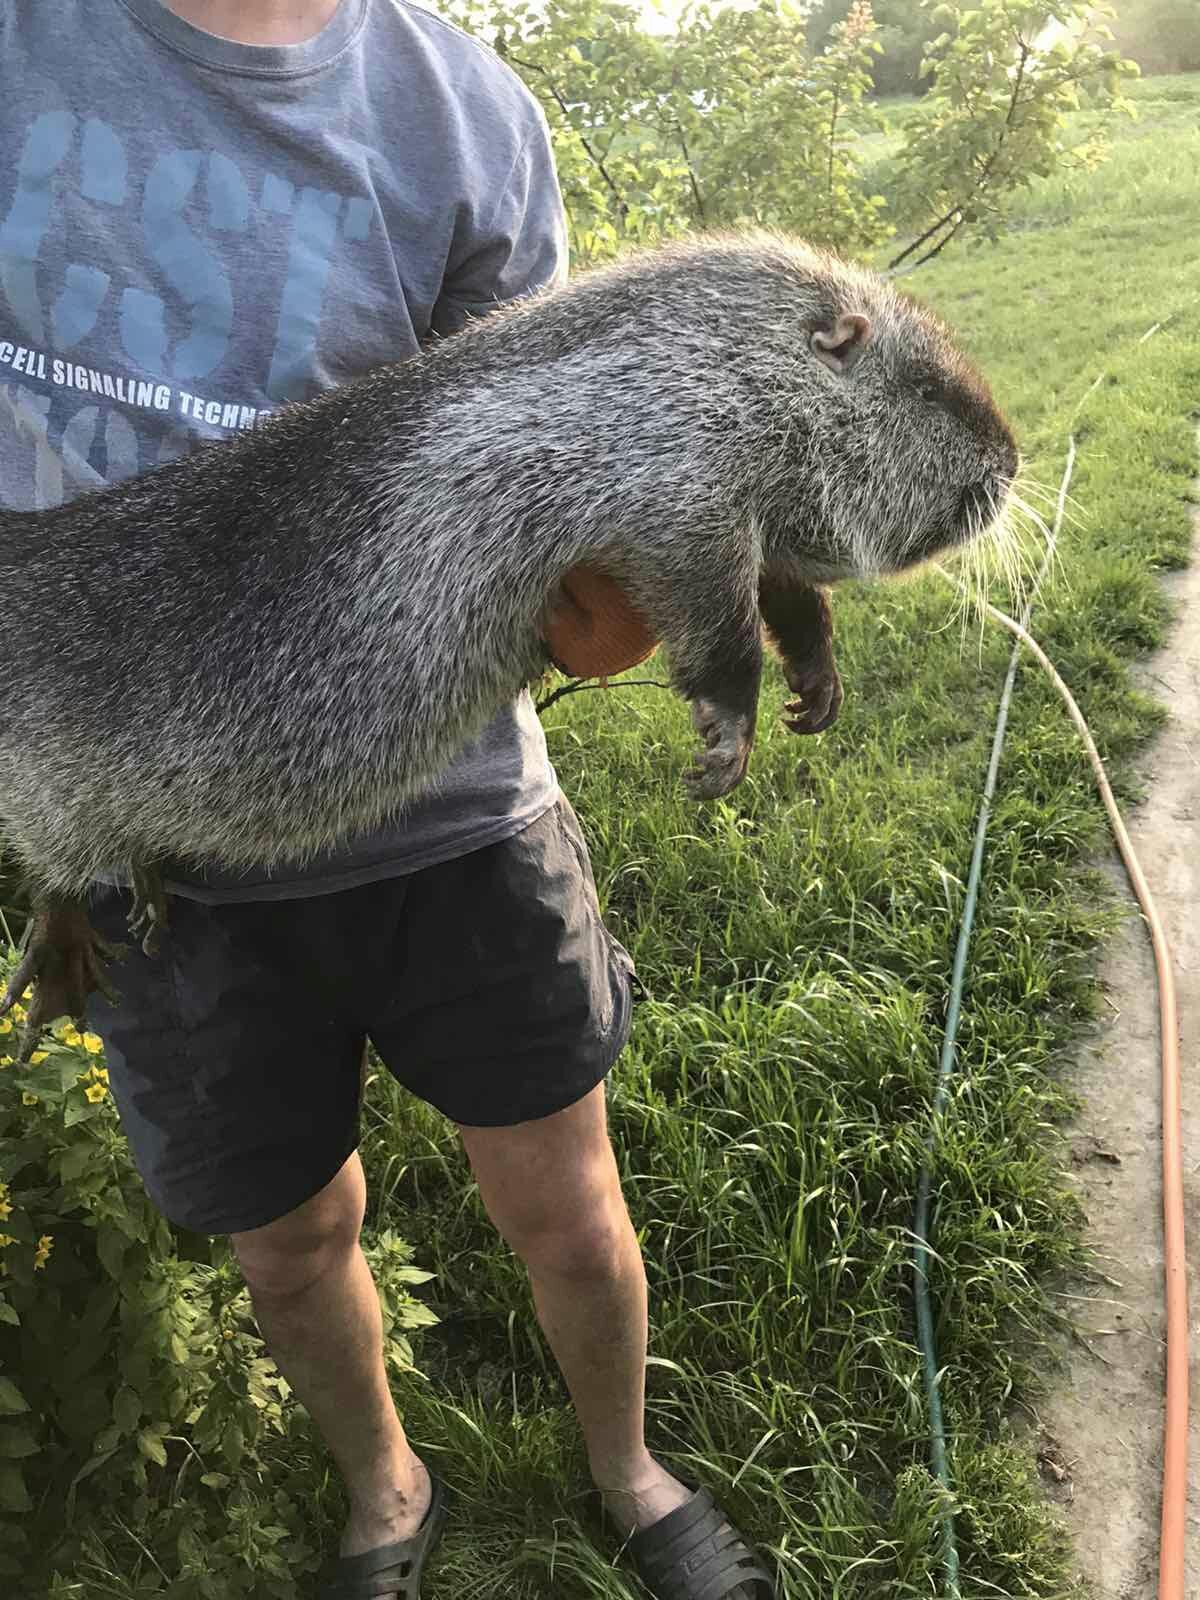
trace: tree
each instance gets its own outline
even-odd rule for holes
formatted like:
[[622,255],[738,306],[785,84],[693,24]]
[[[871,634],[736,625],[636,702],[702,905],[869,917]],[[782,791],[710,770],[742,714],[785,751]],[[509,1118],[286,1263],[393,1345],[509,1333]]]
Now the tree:
[[870,64],[877,48],[870,0],[857,0],[846,19],[833,28],[826,48],[814,55],[807,51],[803,14],[768,0],[751,10],[716,9],[705,0],[686,11],[670,51],[672,87],[660,133],[686,156],[698,222],[728,225],[748,223],[788,228],[815,243],[848,248],[868,248],[887,234],[882,197],[867,195],[859,181],[856,137],[879,120],[866,98],[870,87]]
[[668,237],[698,226],[775,225],[831,245],[867,247],[887,234],[881,197],[865,195],[858,177],[854,141],[876,116],[866,104],[875,25],[866,0],[834,29],[827,47],[813,57],[807,50],[804,13],[785,0],[762,0],[749,11],[697,1],[684,13],[674,34],[653,37],[640,28],[640,12],[624,0],[550,0],[537,11],[524,0],[443,0],[453,18],[489,41],[539,98],[549,120],[570,224],[572,255],[579,264],[604,258],[625,244]]
[[[626,246],[670,237],[697,228],[770,225],[843,250],[865,252],[893,233],[899,217],[918,235],[892,262],[910,271],[969,228],[994,233],[1015,190],[1063,165],[1094,163],[1104,152],[1099,134],[1070,145],[1065,138],[1066,116],[1084,103],[1121,106],[1120,85],[1133,66],[1106,47],[1110,37],[1085,0],[978,0],[974,7],[921,0],[923,24],[943,30],[927,46],[922,68],[932,87],[917,116],[907,122],[894,188],[887,199],[867,192],[859,165],[859,137],[882,120],[868,96],[881,51],[872,0],[854,0],[840,21],[832,11],[821,49],[809,48],[807,10],[799,0],[759,0],[749,9],[693,0],[671,34],[650,35],[630,0],[523,0],[440,0],[451,16],[493,45],[539,98],[549,119],[568,216],[573,259],[578,265],[605,259]],[[911,20],[914,0],[877,0],[882,7]],[[1044,43],[1048,21],[1061,29],[1057,43]]]
[[933,79],[925,116],[909,127],[897,177],[895,204],[923,229],[889,264],[894,270],[907,263],[909,270],[937,254],[966,227],[994,236],[1004,222],[1007,203],[1016,191],[1060,168],[1092,166],[1102,159],[1106,148],[1101,132],[1067,143],[1067,116],[1086,103],[1129,110],[1121,94],[1122,82],[1138,69],[1106,46],[1113,36],[1101,18],[1112,13],[1077,0],[979,0],[972,9],[942,3],[932,13],[946,29],[929,47],[923,68]]

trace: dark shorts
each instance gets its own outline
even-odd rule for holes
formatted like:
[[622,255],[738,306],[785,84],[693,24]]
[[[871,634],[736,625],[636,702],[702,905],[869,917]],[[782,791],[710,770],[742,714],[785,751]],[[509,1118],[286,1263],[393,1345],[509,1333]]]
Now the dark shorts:
[[[303,899],[211,905],[171,896],[169,930],[152,960],[133,947],[112,973],[121,996],[117,1008],[94,996],[88,1020],[105,1041],[112,1090],[140,1173],[153,1200],[168,1218],[199,1233],[238,1232],[274,1221],[313,1195],[333,1177],[357,1144],[362,1058],[367,1038],[399,1082],[461,1124],[500,1127],[545,1117],[580,1100],[604,1079],[628,1037],[633,979],[631,959],[603,927],[584,840],[570,805],[562,800],[514,837],[436,866],[356,888]],[[127,893],[106,889],[93,907],[93,923],[105,937],[126,941]]]

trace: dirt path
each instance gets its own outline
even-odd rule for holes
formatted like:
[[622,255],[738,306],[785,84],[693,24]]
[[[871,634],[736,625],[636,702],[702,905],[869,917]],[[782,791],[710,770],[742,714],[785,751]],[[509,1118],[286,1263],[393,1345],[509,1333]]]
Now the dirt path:
[[[1076,1342],[1065,1354],[1066,1369],[1052,1399],[1040,1407],[1042,1472],[1051,1494],[1062,1506],[1074,1538],[1078,1569],[1098,1600],[1152,1600],[1157,1591],[1163,1361],[1158,999],[1152,954],[1140,917],[1132,916],[1107,952],[1102,968],[1107,1019],[1079,1064],[1077,1082],[1085,1105],[1072,1137],[1074,1172],[1100,1269],[1113,1282],[1090,1291],[1092,1298],[1071,1308],[1093,1354]],[[1200,1424],[1195,1376],[1199,1354],[1200,1280],[1200,1086],[1196,1071],[1200,1054],[1200,569],[1200,563],[1168,581],[1180,613],[1166,648],[1147,664],[1145,682],[1170,710],[1171,720],[1142,765],[1149,798],[1126,819],[1174,948],[1182,1028],[1185,1182],[1193,1372],[1187,1596],[1200,1597]],[[1112,877],[1128,895],[1119,863]]]

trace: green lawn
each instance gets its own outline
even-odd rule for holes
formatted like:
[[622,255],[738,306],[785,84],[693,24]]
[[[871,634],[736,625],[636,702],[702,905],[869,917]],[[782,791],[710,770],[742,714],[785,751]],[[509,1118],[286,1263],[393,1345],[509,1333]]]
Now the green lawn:
[[[787,1600],[937,1595],[936,1492],[926,1469],[926,1417],[912,1330],[908,1237],[975,814],[1008,641],[951,620],[946,587],[932,578],[842,594],[836,618],[847,705],[838,726],[816,742],[791,741],[775,723],[783,684],[770,674],[752,775],[729,803],[698,810],[679,791],[692,740],[684,707],[654,689],[576,696],[546,714],[551,754],[588,835],[606,913],[650,991],[611,1087],[613,1132],[650,1273],[654,1321],[650,1399],[654,1447],[707,1481],[780,1564]],[[1076,514],[1033,624],[1080,700],[1128,798],[1128,764],[1158,715],[1130,684],[1129,663],[1161,639],[1167,614],[1157,575],[1188,559],[1199,372],[1200,78],[1147,81],[1134,91],[1141,119],[1117,128],[1111,161],[1095,172],[1036,186],[1022,199],[1013,231],[998,244],[959,248],[906,281],[956,325],[987,371],[1041,483],[1057,485],[1070,427],[1077,435]],[[1072,1569],[1012,1422],[1043,1371],[1054,1274],[1079,1258],[1079,1218],[1062,1180],[1057,1128],[1072,1099],[1068,1038],[1090,1013],[1097,938],[1114,913],[1084,865],[1107,831],[1073,734],[1051,689],[1022,669],[992,827],[961,1033],[961,1068],[935,1175],[938,1327],[959,1504],[964,1596],[1064,1596]],[[638,1592],[593,1543],[585,1472],[564,1393],[535,1327],[520,1271],[487,1229],[455,1143],[437,1117],[376,1080],[364,1150],[372,1180],[371,1227],[396,1229],[435,1275],[424,1296],[444,1320],[415,1344],[424,1378],[397,1387],[411,1435],[457,1490],[457,1509],[427,1591],[431,1596],[634,1600]],[[217,1536],[270,1511],[313,1544],[336,1527],[339,1500],[300,1418],[259,1481],[190,1490],[190,1521]],[[159,1521],[86,1513],[55,1595],[228,1594],[232,1588],[171,1585],[178,1558]]]

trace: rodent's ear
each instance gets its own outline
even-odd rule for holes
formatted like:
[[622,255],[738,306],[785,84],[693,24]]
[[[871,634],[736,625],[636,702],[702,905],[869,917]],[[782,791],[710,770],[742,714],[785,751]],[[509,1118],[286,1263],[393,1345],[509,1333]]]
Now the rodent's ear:
[[845,374],[855,365],[871,341],[872,327],[869,318],[859,313],[842,313],[830,328],[817,328],[810,337],[810,346],[817,358],[836,373]]

